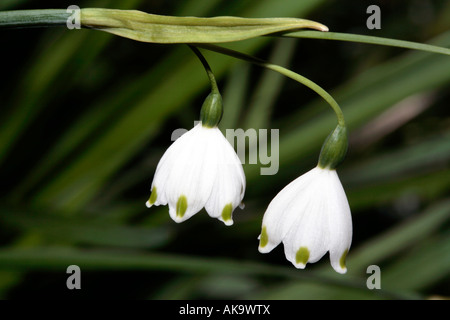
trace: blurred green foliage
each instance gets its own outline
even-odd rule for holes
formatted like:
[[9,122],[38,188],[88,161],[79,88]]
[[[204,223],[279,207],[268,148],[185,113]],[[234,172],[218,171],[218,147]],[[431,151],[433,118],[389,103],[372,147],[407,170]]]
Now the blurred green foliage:
[[[226,227],[203,211],[179,226],[169,218],[167,207],[145,208],[157,162],[169,145],[171,133],[178,128],[192,128],[208,90],[208,80],[198,60],[185,45],[157,45],[140,43],[91,30],[52,29],[0,30],[2,42],[2,73],[0,91],[0,173],[1,185],[0,214],[0,298],[45,298],[58,297],[164,299],[415,299],[450,296],[450,116],[449,111],[450,57],[383,46],[309,39],[260,38],[226,45],[232,48],[286,66],[316,82],[332,94],[343,109],[350,131],[349,154],[338,170],[353,212],[354,236],[345,276],[334,273],[327,258],[298,271],[285,259],[281,246],[268,255],[260,255],[257,250],[262,215],[270,201],[282,187],[315,165],[322,142],[335,125],[334,113],[313,92],[279,75],[215,53],[204,52],[222,88],[225,114],[220,128],[275,128],[280,130],[280,169],[276,176],[260,176],[261,164],[245,164],[247,187],[244,210],[235,210],[233,227]],[[333,31],[374,35],[450,47],[450,3],[444,0],[378,1],[382,11],[382,30],[367,30],[366,25],[368,1],[275,0],[180,0],[174,1],[100,0],[79,2],[80,7],[136,9],[152,13],[186,16],[301,17],[320,21]],[[2,0],[0,10],[17,9],[60,8],[58,1]],[[82,290],[70,291],[65,286],[67,267],[75,263],[82,269]],[[368,265],[381,266],[381,290],[368,290],[366,284]]]

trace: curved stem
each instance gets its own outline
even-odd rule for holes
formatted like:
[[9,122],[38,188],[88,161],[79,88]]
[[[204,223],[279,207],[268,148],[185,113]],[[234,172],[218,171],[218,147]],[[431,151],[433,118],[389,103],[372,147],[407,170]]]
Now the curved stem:
[[283,67],[278,65],[272,64],[258,58],[236,51],[226,48],[210,44],[196,44],[196,46],[212,51],[227,55],[243,60],[247,61],[282,74],[308,87],[314,91],[322,97],[332,108],[336,114],[338,120],[338,124],[345,127],[345,122],[343,113],[341,109],[338,104],[332,96],[317,84],[301,75]]
[[298,74],[290,70],[280,66],[267,63],[263,65],[261,65],[267,68],[280,73],[296,81],[301,83],[314,91],[318,94],[329,104],[336,114],[338,122],[341,126],[345,127],[345,122],[343,113],[339,105],[331,95],[318,85],[305,77]]
[[192,51],[196,54],[199,59],[204,67],[207,74],[209,78],[212,90],[212,92],[216,93],[220,93],[219,92],[216,80],[212,71],[208,63],[202,54],[198,49],[198,48],[192,45],[188,45]]

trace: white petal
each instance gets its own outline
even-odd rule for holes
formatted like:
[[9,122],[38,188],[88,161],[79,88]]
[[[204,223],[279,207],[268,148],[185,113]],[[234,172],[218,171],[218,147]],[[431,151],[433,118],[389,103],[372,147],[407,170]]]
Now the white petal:
[[328,219],[330,234],[330,241],[329,248],[331,265],[338,273],[346,273],[345,260],[346,254],[350,248],[352,239],[352,221],[350,209],[346,195],[335,169],[330,172],[329,185],[329,201],[331,206],[329,216],[328,214]]
[[262,232],[261,237],[263,238],[262,245],[260,241],[259,252],[264,253],[269,252],[281,242],[287,235],[291,227],[295,226],[295,222],[299,216],[303,214],[304,199],[308,199],[307,192],[310,182],[313,181],[317,171],[313,169],[293,181],[280,191],[274,199],[270,203],[264,215],[262,225]]
[[[176,140],[163,156],[158,165],[152,185],[157,187],[158,197],[155,205],[169,203],[169,213],[172,219],[176,222],[181,222],[187,220],[203,208],[210,195],[215,177],[214,164],[209,161],[210,156],[208,150],[214,142],[214,137],[209,130],[198,125]],[[182,212],[176,209],[179,203],[184,203]],[[179,202],[184,197],[185,201]]]
[[206,210],[211,217],[217,218],[222,221],[227,225],[233,225],[232,213],[236,207],[240,205],[245,192],[245,177],[241,163],[236,153],[219,129],[214,128],[215,132],[215,149],[210,151],[215,157],[214,161],[216,166],[216,178],[209,198],[205,206]]
[[291,220],[291,227],[283,241],[285,250],[286,258],[298,268],[304,268],[307,262],[317,262],[328,250],[327,244],[328,244],[327,204],[323,200],[323,186],[325,182],[325,173],[313,168],[313,179],[309,181],[309,185],[303,191],[302,195],[295,200],[292,204],[296,209],[297,216]]
[[166,205],[167,203],[166,191],[168,188],[166,184],[169,182],[169,177],[174,176],[172,170],[173,166],[182,164],[183,161],[191,161],[186,158],[190,155],[186,151],[191,143],[191,142],[195,140],[196,133],[198,130],[197,126],[196,126],[174,141],[170,147],[166,151],[158,163],[152,184],[151,190],[156,186],[158,195],[154,205]]
[[304,268],[308,262],[313,263],[318,261],[329,251],[332,266],[338,273],[346,273],[345,257],[351,245],[352,233],[351,211],[344,190],[335,170],[323,169],[316,167],[292,182],[281,191],[271,202],[263,218],[263,229],[260,238],[265,245],[259,247],[259,251],[263,253],[270,251],[282,241],[284,245],[285,257],[298,268]]

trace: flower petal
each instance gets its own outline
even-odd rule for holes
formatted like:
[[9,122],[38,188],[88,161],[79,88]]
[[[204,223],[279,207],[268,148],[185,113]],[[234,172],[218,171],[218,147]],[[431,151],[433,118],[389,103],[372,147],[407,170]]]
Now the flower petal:
[[215,133],[215,149],[213,153],[215,157],[214,161],[216,165],[216,176],[210,196],[206,203],[205,208],[209,215],[222,221],[227,225],[233,225],[232,213],[236,207],[240,205],[245,192],[245,177],[241,163],[236,153],[219,129],[215,128],[210,130],[217,130]]
[[195,140],[197,126],[192,129],[173,142],[172,144],[166,151],[158,163],[152,184],[152,192],[155,187],[159,190],[157,199],[153,205],[166,205],[167,201],[166,190],[171,188],[166,186],[169,181],[169,177],[173,175],[172,168],[178,164],[178,166],[184,161],[190,161],[186,158],[190,155],[186,151],[188,145],[190,145],[192,140]]
[[[152,185],[152,188],[157,188],[159,194],[154,205],[165,204],[169,203],[169,213],[172,219],[177,222],[181,222],[187,220],[203,208],[210,195],[215,177],[214,165],[210,162],[210,157],[208,150],[214,143],[213,134],[199,124],[175,141],[162,157],[158,165]],[[179,204],[180,198],[182,199],[184,212],[180,215]]]
[[[302,195],[291,204],[299,210],[296,216],[292,218],[291,226],[283,241],[286,258],[298,268],[304,268],[307,262],[317,262],[328,250],[327,243],[328,234],[327,225],[327,207],[326,202],[322,201],[323,197],[323,186],[325,177],[322,171],[312,169],[313,179],[309,181],[309,186],[303,191]],[[308,260],[298,259],[299,251],[300,253],[304,247],[303,252],[308,249]]]
[[303,200],[308,198],[303,196],[305,195],[310,182],[314,179],[315,171],[311,170],[293,181],[278,193],[269,205],[263,217],[262,228],[266,230],[264,237],[259,236],[268,240],[263,243],[260,242],[259,250],[261,253],[265,253],[269,252],[281,242],[287,235],[292,226],[294,226],[298,216],[303,214],[304,210],[302,209],[304,205]]
[[347,269],[345,265],[345,258],[351,245],[352,239],[352,221],[350,208],[345,193],[336,171],[332,170],[330,173],[329,183],[330,193],[329,191],[330,201],[330,213],[328,219],[330,234],[330,242],[329,247],[331,266],[339,273],[345,273]]
[[316,167],[298,178],[285,187],[272,201],[267,209],[263,219],[259,250],[263,253],[269,252],[282,241],[286,257],[295,267],[303,269],[308,262],[313,263],[318,261],[329,251],[332,266],[338,273],[346,273],[345,259],[351,244],[352,232],[351,211],[344,190],[335,170]]

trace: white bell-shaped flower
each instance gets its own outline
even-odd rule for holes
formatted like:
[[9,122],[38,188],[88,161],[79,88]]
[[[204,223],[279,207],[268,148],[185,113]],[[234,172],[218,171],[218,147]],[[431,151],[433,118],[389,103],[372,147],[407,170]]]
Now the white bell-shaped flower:
[[234,149],[218,128],[205,126],[200,123],[176,140],[168,149],[160,160],[152,183],[150,199],[146,203],[147,207],[154,205],[169,205],[169,214],[175,222],[182,222],[190,218],[204,207],[210,216],[219,219],[227,225],[233,225],[232,214],[235,208],[241,204],[244,195],[246,182],[242,165]]
[[286,258],[298,268],[303,269],[308,262],[312,263],[316,262],[329,252],[332,267],[339,273],[346,273],[345,259],[351,244],[352,236],[352,222],[350,208],[343,188],[335,170],[316,167],[298,178],[289,184],[272,200],[265,213],[262,224],[262,231],[260,237],[259,252],[264,253],[269,252],[281,242],[283,242]]
[[351,245],[352,237],[352,221],[350,208],[345,192],[335,169],[345,156],[348,143],[346,127],[339,124],[327,138],[322,147],[317,167],[299,177],[286,186],[270,203],[263,217],[259,248],[260,253],[268,253],[279,244],[283,242],[286,258],[298,268],[304,269],[307,264],[316,262],[329,252],[332,267],[339,273],[346,273],[345,260]]

